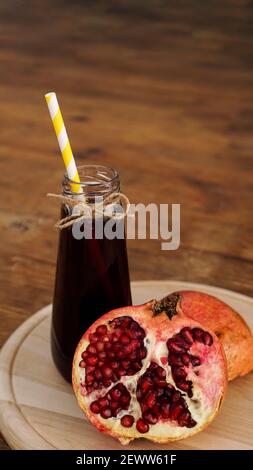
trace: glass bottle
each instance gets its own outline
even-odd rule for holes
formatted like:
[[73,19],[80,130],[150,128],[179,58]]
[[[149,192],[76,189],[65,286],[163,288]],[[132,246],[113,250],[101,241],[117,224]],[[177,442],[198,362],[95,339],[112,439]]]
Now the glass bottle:
[[[78,239],[74,237],[71,226],[60,230],[54,294],[51,333],[51,349],[54,362],[59,371],[66,380],[71,381],[72,359],[79,340],[88,327],[103,314],[113,309],[124,306],[131,305],[131,296],[128,263],[125,237],[119,238],[108,239],[104,236],[101,240],[95,237],[95,222],[94,217],[90,219],[92,237]],[[118,193],[120,189],[120,182],[118,173],[113,168],[95,165],[86,165],[78,168],[81,190],[85,196],[85,202],[91,205],[98,196],[104,201],[113,193]],[[62,190],[63,195],[75,199],[80,198],[80,194],[72,191],[71,182],[65,174]],[[61,209],[61,218],[70,215],[74,208],[64,202]],[[108,222],[108,217],[102,216],[102,227]]]

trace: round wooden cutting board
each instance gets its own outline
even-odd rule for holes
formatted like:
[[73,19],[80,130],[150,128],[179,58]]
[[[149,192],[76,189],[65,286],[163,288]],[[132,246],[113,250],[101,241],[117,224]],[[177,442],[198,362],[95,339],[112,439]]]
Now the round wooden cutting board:
[[[70,385],[63,380],[55,368],[51,358],[49,340],[51,306],[47,306],[35,314],[18,328],[7,341],[0,353],[0,430],[10,446],[15,449],[80,449],[84,450],[101,449],[120,449],[124,448],[117,441],[99,432],[86,420],[78,407]],[[229,384],[227,396],[221,412],[212,424],[204,431],[191,438],[168,445],[153,444],[143,439],[134,441],[123,449],[253,449],[253,428],[252,424],[253,408],[253,373],[247,376],[236,380]],[[217,296],[239,311],[253,330],[253,299],[237,293],[209,286],[171,281],[141,281],[132,283],[133,301],[138,304],[153,298],[159,298],[175,290],[190,289],[206,292]]]

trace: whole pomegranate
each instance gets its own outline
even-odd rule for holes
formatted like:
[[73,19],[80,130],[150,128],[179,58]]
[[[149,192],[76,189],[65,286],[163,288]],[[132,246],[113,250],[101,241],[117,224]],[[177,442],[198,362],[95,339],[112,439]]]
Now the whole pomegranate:
[[228,380],[232,380],[238,376],[242,376],[253,370],[253,336],[248,326],[238,313],[225,303],[213,296],[204,293],[193,291],[184,291],[171,294],[172,298],[178,297],[177,309],[182,311],[186,315],[199,322],[205,327],[213,331],[218,337],[222,343],[227,360],[228,374]]
[[140,306],[117,309],[104,315],[89,328],[80,341],[76,350],[73,362],[73,387],[79,404],[89,419],[98,429],[119,439],[121,443],[126,444],[135,438],[143,437],[161,443],[184,438],[199,432],[211,422],[220,408],[223,399],[227,381],[227,375],[225,358],[221,344],[213,333],[185,315],[176,308],[178,304],[178,295],[166,297],[160,302],[152,301]]

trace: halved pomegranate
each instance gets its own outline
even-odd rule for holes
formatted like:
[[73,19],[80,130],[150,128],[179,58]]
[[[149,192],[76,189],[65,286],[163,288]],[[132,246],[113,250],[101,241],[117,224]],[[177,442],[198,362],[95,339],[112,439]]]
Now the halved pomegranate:
[[242,376],[253,370],[253,336],[248,326],[238,313],[225,303],[213,296],[204,293],[193,291],[183,291],[172,294],[172,298],[178,297],[178,303],[177,308],[184,314],[201,323],[204,327],[213,331],[218,337],[222,343],[227,360],[228,374],[228,380],[232,380],[238,376]]
[[135,438],[143,437],[161,443],[184,438],[199,432],[211,422],[220,408],[223,399],[227,381],[227,375],[225,358],[221,344],[215,334],[177,310],[178,296],[170,296],[159,302],[152,301],[141,306],[118,309],[105,314],[90,327],[79,342],[73,361],[73,386],[79,404],[89,419],[98,429],[119,439],[124,445]]

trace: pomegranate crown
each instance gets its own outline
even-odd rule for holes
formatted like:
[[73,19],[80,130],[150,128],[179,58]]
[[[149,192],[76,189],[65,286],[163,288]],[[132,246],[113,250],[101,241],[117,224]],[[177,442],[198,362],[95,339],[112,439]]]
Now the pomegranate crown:
[[152,310],[153,308],[153,315],[156,316],[164,312],[168,317],[170,320],[174,317],[173,316],[177,315],[177,305],[179,301],[179,294],[177,294],[173,293],[165,297],[159,301],[155,301]]

